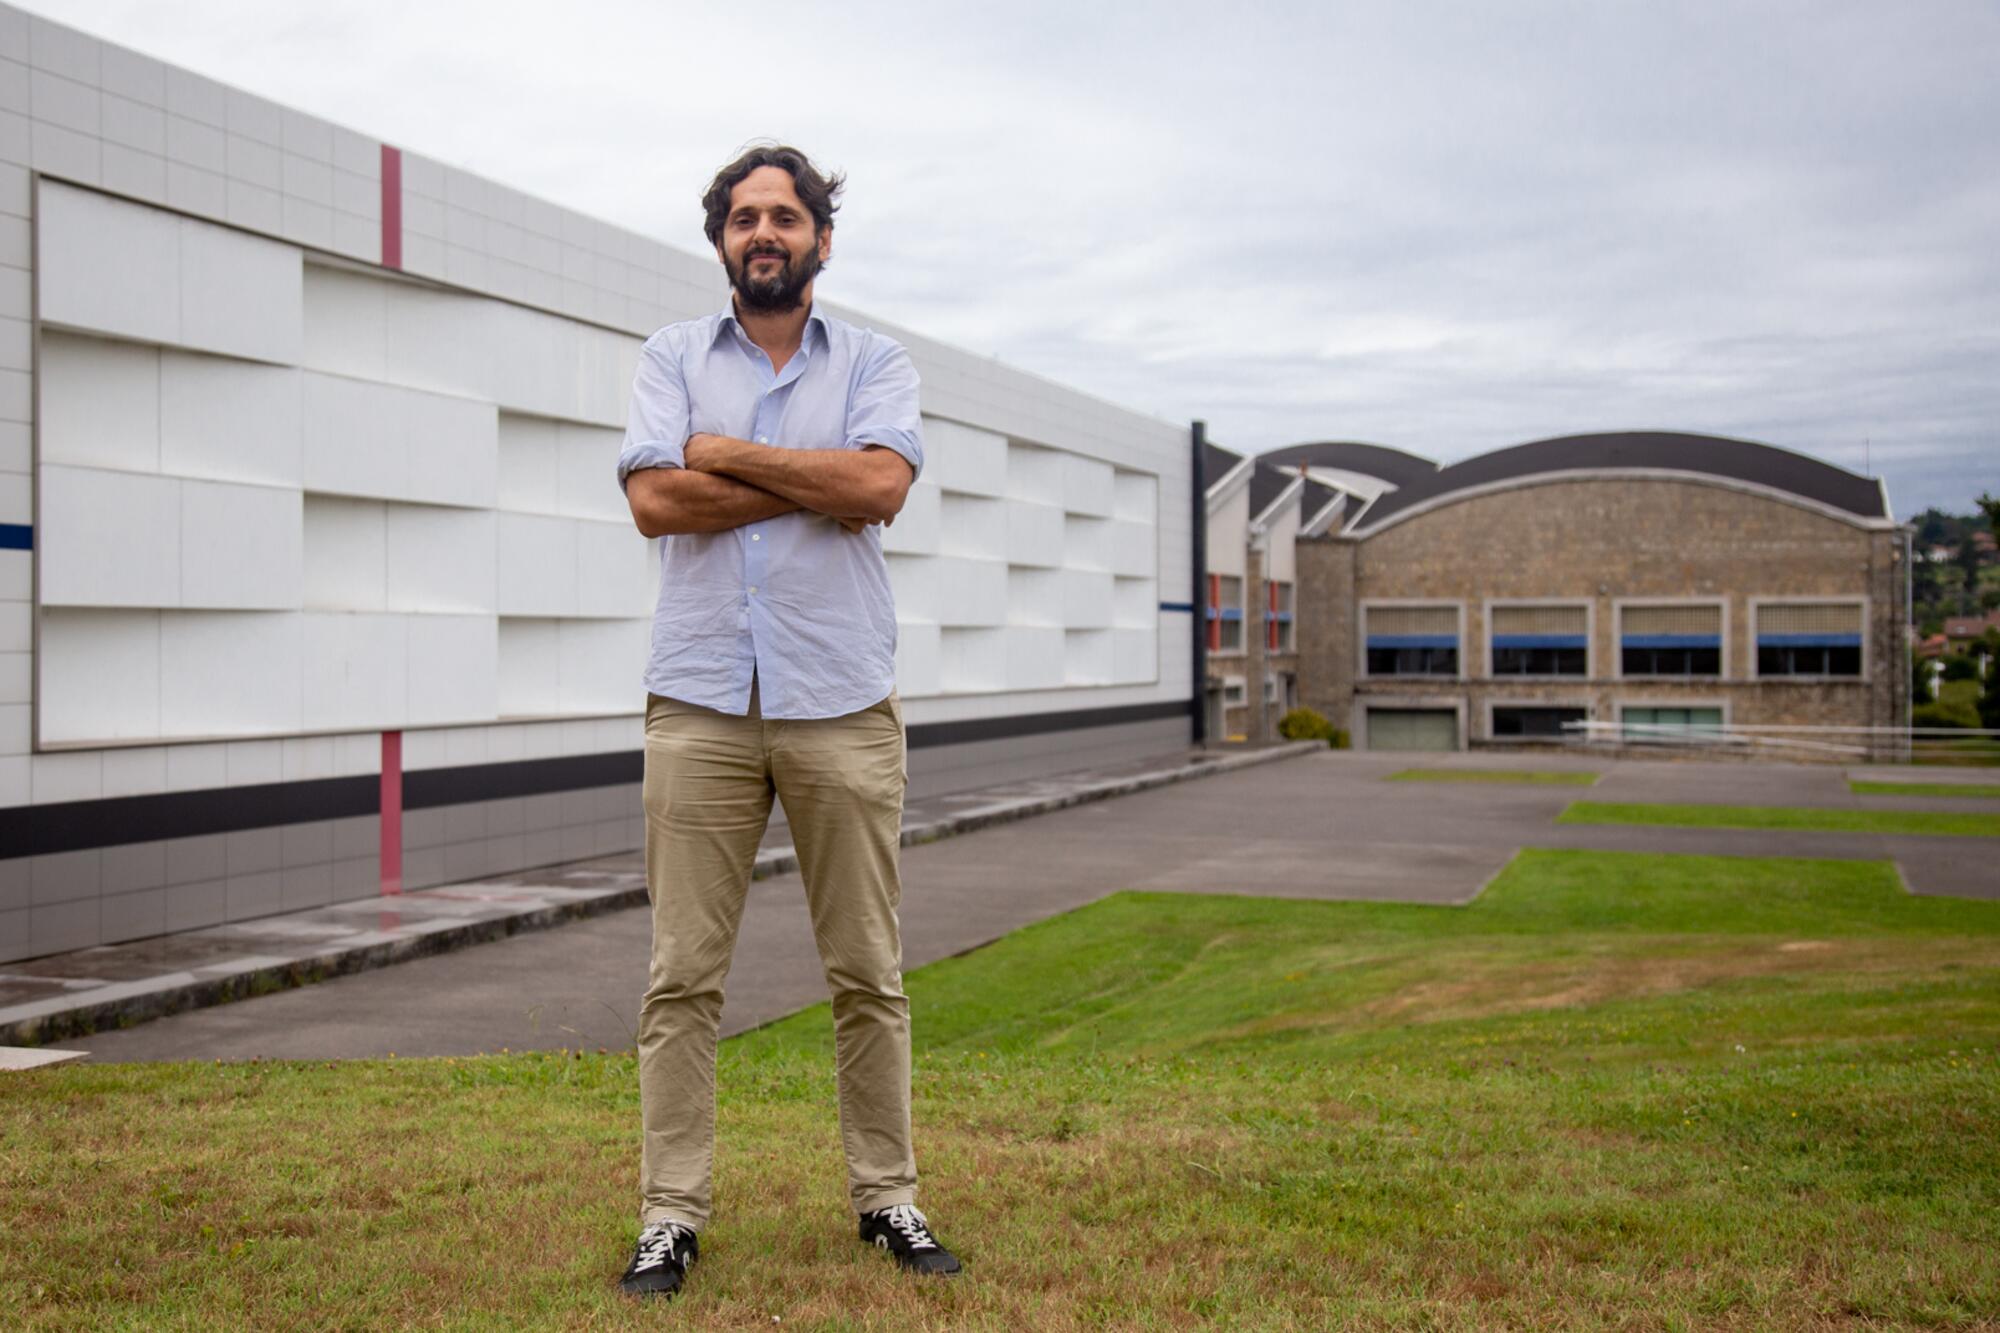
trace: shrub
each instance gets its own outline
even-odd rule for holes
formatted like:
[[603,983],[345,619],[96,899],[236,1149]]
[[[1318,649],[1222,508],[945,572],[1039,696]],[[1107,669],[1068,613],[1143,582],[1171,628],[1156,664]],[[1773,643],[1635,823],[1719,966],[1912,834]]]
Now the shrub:
[[1977,696],[1973,691],[1962,689],[1946,689],[1940,691],[1940,698],[1935,702],[1919,705],[1912,709],[1911,726],[1918,727],[1978,728],[1981,724],[1976,702]]
[[1963,653],[1952,653],[1942,657],[1942,679],[1946,681],[1975,680],[1979,675],[1977,664],[1970,655]]
[[1331,748],[1343,750],[1350,748],[1351,740],[1349,732],[1345,729],[1335,728],[1329,742]]
[[1335,739],[1342,734],[1322,715],[1313,709],[1301,707],[1290,711],[1281,718],[1277,728],[1280,736],[1288,740],[1323,740],[1339,749]]

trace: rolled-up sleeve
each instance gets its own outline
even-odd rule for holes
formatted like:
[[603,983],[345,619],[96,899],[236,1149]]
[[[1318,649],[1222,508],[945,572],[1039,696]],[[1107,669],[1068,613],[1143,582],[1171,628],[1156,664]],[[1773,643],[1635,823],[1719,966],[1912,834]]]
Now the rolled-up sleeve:
[[635,375],[625,437],[617,465],[617,478],[622,489],[632,471],[650,468],[682,468],[689,424],[688,396],[677,349],[670,340],[658,334],[644,345]]
[[848,413],[846,446],[857,449],[870,445],[886,447],[901,455],[919,476],[923,470],[923,449],[918,375],[906,350],[890,339],[879,337],[854,391]]

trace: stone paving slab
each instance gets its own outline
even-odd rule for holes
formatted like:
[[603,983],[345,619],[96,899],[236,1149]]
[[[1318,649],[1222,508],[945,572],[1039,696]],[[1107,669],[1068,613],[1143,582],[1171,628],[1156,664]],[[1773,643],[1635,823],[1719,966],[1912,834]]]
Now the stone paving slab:
[[[636,853],[391,896],[371,896],[321,907],[0,966],[0,1042],[50,1041],[322,981],[644,904],[643,864]],[[906,808],[902,844],[911,846],[1052,811],[1292,757],[1323,747],[1299,743],[1230,753],[1195,752],[918,800]],[[797,859],[783,824],[775,818],[754,865],[754,879],[795,872]]]

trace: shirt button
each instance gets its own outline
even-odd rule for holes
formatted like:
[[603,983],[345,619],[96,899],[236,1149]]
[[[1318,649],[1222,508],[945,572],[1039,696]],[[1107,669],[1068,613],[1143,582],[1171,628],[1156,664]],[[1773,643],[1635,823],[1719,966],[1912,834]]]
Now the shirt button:
[[757,442],[761,444],[768,444],[768,437],[759,435]]
[[753,542],[761,540],[761,534],[752,534],[752,538]]

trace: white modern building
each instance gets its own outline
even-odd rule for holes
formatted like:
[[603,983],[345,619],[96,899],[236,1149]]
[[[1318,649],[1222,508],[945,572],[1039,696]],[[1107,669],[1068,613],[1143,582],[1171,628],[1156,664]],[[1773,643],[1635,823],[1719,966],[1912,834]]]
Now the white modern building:
[[[33,16],[0,7],[0,961],[358,897],[392,882],[417,887],[637,847],[643,667],[658,555],[633,529],[613,474],[641,340],[660,325],[719,309],[726,291],[714,258],[682,251]],[[913,792],[948,790],[1181,748],[1190,734],[1194,469],[1186,430],[841,309],[903,341],[923,375],[928,467],[884,541],[895,583]]]

